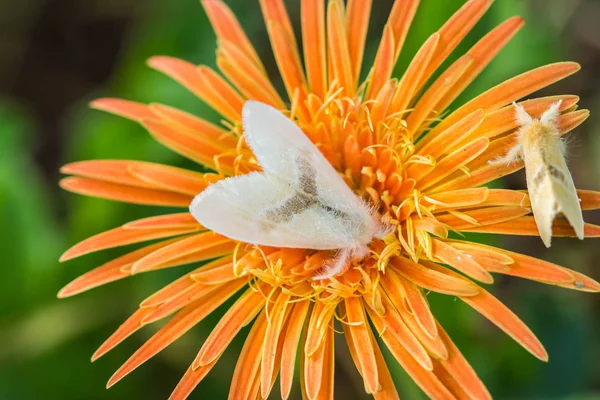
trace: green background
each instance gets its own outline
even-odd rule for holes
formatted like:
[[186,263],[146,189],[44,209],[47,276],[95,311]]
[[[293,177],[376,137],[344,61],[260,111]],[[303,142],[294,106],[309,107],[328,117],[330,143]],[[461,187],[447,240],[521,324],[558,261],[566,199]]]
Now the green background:
[[[136,218],[164,213],[161,208],[130,205],[67,194],[57,187],[59,165],[70,161],[105,158],[146,160],[187,167],[194,166],[155,142],[142,128],[126,120],[86,108],[89,101],[100,96],[120,97],[145,102],[158,101],[213,119],[217,116],[197,99],[168,78],[144,66],[151,55],[169,55],[214,66],[215,37],[197,0],[112,0],[28,0],[0,4],[0,399],[166,399],[224,309],[220,310],[110,390],[103,389],[110,375],[156,330],[156,326],[146,327],[92,365],[88,359],[96,348],[134,310],[143,298],[188,270],[189,266],[141,275],[64,300],[56,300],[57,291],[76,276],[122,253],[122,249],[85,256],[60,266],[57,260],[62,251],[84,238]],[[600,297],[500,276],[491,291],[516,312],[540,338],[550,354],[550,364],[539,362],[466,305],[450,297],[429,295],[435,313],[497,399],[600,399]],[[600,190],[597,177],[600,172],[600,74],[600,3],[596,0],[498,0],[451,58],[455,58],[493,27],[511,15],[524,15],[528,23],[458,101],[465,100],[509,77],[545,63],[566,60],[580,61],[584,69],[577,75],[544,90],[542,94],[579,94],[581,107],[592,110],[592,117],[570,137],[570,163],[577,187]],[[538,238],[488,237],[478,239],[549,260],[600,278],[596,260],[600,253],[598,242],[557,239],[547,251]],[[422,0],[396,72],[397,77],[423,41],[462,4],[462,0]],[[190,398],[225,399],[232,371],[244,338],[241,334]],[[276,71],[257,1],[229,1],[271,73]],[[342,340],[338,336],[336,367],[337,399],[367,399]],[[392,1],[375,0],[365,57],[371,62]],[[404,400],[425,398],[394,361],[389,363],[399,391]],[[525,188],[523,171],[502,181],[505,187]],[[296,28],[299,24],[299,0],[286,1]],[[586,221],[600,223],[598,212],[585,214]],[[297,382],[293,396],[300,397]]]

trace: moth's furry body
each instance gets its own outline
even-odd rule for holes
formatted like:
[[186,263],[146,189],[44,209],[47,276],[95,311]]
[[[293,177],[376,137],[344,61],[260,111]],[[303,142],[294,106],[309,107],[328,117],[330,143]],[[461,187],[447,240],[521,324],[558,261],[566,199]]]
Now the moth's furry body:
[[568,169],[565,158],[565,143],[556,127],[555,122],[559,114],[560,101],[550,107],[539,119],[532,118],[522,106],[515,104],[515,116],[521,127],[517,134],[518,142],[505,156],[492,162],[502,162],[511,163],[522,157],[525,165],[527,184],[533,214],[541,238],[547,247],[551,247],[552,223],[557,214],[562,213],[570,223],[579,239],[583,239],[584,233],[584,224],[580,204],[571,174]]

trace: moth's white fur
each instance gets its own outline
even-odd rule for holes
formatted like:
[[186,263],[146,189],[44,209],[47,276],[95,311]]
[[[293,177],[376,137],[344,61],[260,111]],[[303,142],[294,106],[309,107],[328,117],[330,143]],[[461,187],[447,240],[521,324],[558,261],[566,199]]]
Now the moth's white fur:
[[382,222],[374,210],[356,196],[317,148],[292,121],[276,109],[256,101],[247,101],[243,108],[242,117],[245,139],[253,151],[263,171],[225,179],[210,186],[194,198],[190,206],[190,212],[200,224],[227,237],[247,243],[270,246],[322,250],[340,249],[334,257],[314,279],[328,278],[344,271],[353,260],[365,258],[369,251],[367,246],[375,237],[381,238],[390,232],[388,226]]
[[514,103],[515,111],[515,120],[519,123],[520,128],[517,134],[517,144],[503,157],[490,161],[494,163],[511,163],[520,158],[524,160],[526,172],[528,190],[534,217],[540,236],[547,248],[551,246],[552,223],[557,214],[561,213],[566,217],[579,239],[584,239],[584,224],[580,205],[572,177],[565,162],[565,144],[556,127],[556,120],[560,113],[561,100],[550,106],[543,114],[539,120],[530,116],[522,106]]

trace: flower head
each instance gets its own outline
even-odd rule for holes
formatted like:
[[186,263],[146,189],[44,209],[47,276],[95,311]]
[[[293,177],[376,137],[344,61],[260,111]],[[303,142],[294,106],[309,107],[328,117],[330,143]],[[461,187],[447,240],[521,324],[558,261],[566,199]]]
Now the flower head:
[[[89,271],[62,289],[60,298],[139,273],[193,263],[202,265],[147,298],[125,323],[95,352],[94,360],[147,324],[172,316],[110,379],[109,387],[174,341],[231,297],[239,296],[211,332],[171,397],[182,400],[206,376],[242,326],[252,325],[233,374],[230,399],[267,398],[279,374],[281,396],[286,399],[291,393],[296,357],[301,359],[302,394],[306,398],[333,398],[334,336],[340,326],[367,392],[383,398],[398,398],[379,346],[378,336],[409,375],[431,398],[489,398],[490,394],[429,309],[426,290],[456,296],[489,319],[540,360],[549,358],[540,341],[515,314],[479,285],[493,283],[493,273],[512,275],[580,291],[600,292],[600,284],[577,272],[528,256],[450,236],[450,231],[538,236],[526,192],[487,188],[485,184],[522,168],[522,161],[507,165],[487,162],[505,154],[513,145],[518,126],[511,103],[578,71],[578,64],[566,62],[547,65],[511,78],[448,113],[446,109],[523,25],[522,19],[514,16],[495,28],[433,80],[432,76],[489,7],[492,0],[470,0],[436,32],[427,39],[399,80],[391,76],[419,1],[395,1],[372,67],[364,81],[359,81],[371,1],[320,1],[304,0],[301,5],[304,64],[282,0],[259,1],[287,96],[282,97],[270,80],[261,61],[233,14],[221,0],[202,0],[218,39],[217,62],[220,72],[170,57],[153,57],[149,65],[175,79],[222,115],[220,126],[167,106],[114,99],[97,99],[92,106],[138,121],[163,145],[215,172],[204,173],[139,161],[104,160],[75,162],[61,169],[70,176],[60,182],[65,189],[78,193],[134,203],[187,208],[194,197],[215,181],[260,169],[240,127],[242,105],[251,98],[283,110],[307,135],[356,194],[366,200],[397,229],[392,233],[369,244],[369,254],[342,274],[319,280],[313,279],[332,252],[247,245],[205,229],[186,211],[133,221],[78,243],[62,256],[63,261],[95,251],[152,240],[156,241]],[[577,110],[577,96],[564,95],[530,99],[518,103],[536,119],[552,104],[561,101],[555,128],[564,135],[588,118],[588,110]],[[600,193],[578,190],[583,210],[600,208]],[[554,236],[575,236],[568,222],[558,219],[554,225]],[[585,237],[599,236],[600,226],[585,224]]]

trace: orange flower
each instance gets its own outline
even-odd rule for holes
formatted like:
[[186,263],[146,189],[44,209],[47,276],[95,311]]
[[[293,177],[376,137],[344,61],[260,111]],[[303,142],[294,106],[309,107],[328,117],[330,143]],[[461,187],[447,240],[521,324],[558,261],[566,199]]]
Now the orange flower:
[[[223,116],[221,127],[162,104],[145,105],[118,99],[98,99],[91,106],[140,122],[163,145],[216,172],[202,173],[147,162],[106,160],[76,162],[63,167],[62,172],[73,175],[60,181],[63,188],[77,193],[133,203],[186,208],[196,194],[220,179],[258,169],[255,158],[244,142],[239,115],[246,99],[255,99],[285,111],[299,125],[359,196],[367,199],[398,227],[394,235],[370,243],[371,255],[342,274],[320,282],[311,279],[329,256],[329,252],[244,245],[205,229],[186,211],[134,221],[84,240],[67,251],[61,261],[109,248],[153,240],[159,241],[119,257],[81,276],[60,291],[62,298],[142,272],[211,260],[145,299],[139,308],[92,356],[98,358],[145,325],[174,314],[109,380],[109,387],[170,344],[231,297],[242,292],[211,333],[173,393],[172,399],[183,399],[206,376],[242,326],[252,324],[232,378],[230,399],[267,398],[279,374],[283,399],[290,395],[296,358],[302,359],[301,386],[303,398],[334,398],[334,322],[338,320],[367,392],[378,398],[398,398],[377,340],[378,335],[409,375],[432,398],[490,398],[490,394],[430,311],[425,290],[458,297],[498,326],[541,361],[549,358],[541,343],[517,316],[475,282],[493,283],[493,273],[512,275],[580,291],[599,292],[599,283],[577,272],[521,254],[464,240],[449,239],[449,231],[538,236],[526,192],[486,188],[486,183],[521,169],[522,162],[509,165],[489,164],[489,160],[504,154],[513,145],[517,124],[511,103],[578,71],[578,64],[565,62],[540,67],[505,81],[441,118],[442,113],[523,25],[521,17],[510,18],[489,33],[430,83],[430,78],[490,6],[492,0],[469,0],[440,30],[429,37],[399,80],[390,77],[418,5],[418,0],[395,1],[367,80],[359,82],[371,0],[349,0],[346,7],[338,1],[302,0],[302,32],[305,68],[282,0],[260,0],[272,47],[287,93],[287,101],[273,87],[258,56],[233,14],[221,0],[202,0],[218,39],[217,62],[221,73],[171,57],[152,57],[150,66],[174,78]],[[563,95],[526,100],[520,103],[536,118],[553,103],[562,99],[558,128],[564,135],[586,120],[590,112],[577,109],[577,96]],[[600,192],[578,191],[583,210],[600,208]],[[554,227],[555,236],[575,236],[567,221],[557,220]],[[585,236],[598,237],[600,227],[586,224]]]

